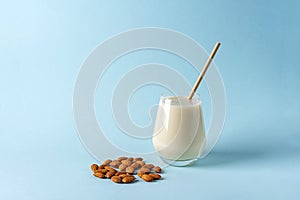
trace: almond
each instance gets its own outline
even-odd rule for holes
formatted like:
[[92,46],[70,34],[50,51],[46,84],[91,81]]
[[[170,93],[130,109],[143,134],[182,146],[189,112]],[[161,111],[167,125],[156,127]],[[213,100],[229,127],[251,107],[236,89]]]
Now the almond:
[[121,160],[126,160],[128,158],[126,157],[120,157],[116,160],[123,161]]
[[130,183],[134,181],[135,179],[135,177],[133,176],[127,176],[123,178],[122,181],[124,183]]
[[100,172],[97,172],[93,174],[95,177],[101,178],[105,178],[105,175],[104,174]]
[[127,165],[125,166],[129,166],[133,163],[131,161],[127,160],[122,160],[122,162],[121,160],[122,164]]
[[107,166],[105,166],[105,170],[106,169],[109,171],[111,171],[115,173],[117,172],[114,168]]
[[111,180],[116,183],[121,183],[121,178],[118,176],[113,176],[112,175]]
[[136,161],[136,163],[138,163],[141,167],[145,165],[145,162],[141,161]]
[[123,171],[118,171],[120,172],[116,172],[115,176],[118,176],[123,174],[127,175],[127,173]]
[[135,170],[135,168],[134,168],[130,166],[131,167],[127,167],[126,170],[126,172],[130,174],[133,174]]
[[108,171],[105,176],[105,177],[110,178],[113,176],[114,176],[115,172],[111,171]]
[[154,165],[152,164],[146,164],[142,167],[146,167],[150,169],[154,168]]
[[100,169],[104,169],[106,165],[101,165],[97,168]]
[[140,166],[140,164],[136,163],[134,163],[130,166],[134,168],[134,169],[138,169]]
[[151,176],[153,179],[158,180],[156,179],[161,179],[161,176],[159,174],[155,173],[150,173],[149,176]]
[[129,157],[129,158],[126,159],[130,161],[132,162],[134,159],[133,157]]
[[140,157],[136,157],[138,158],[134,158],[133,162],[134,160],[134,162],[138,161],[142,161],[144,159]]
[[143,174],[142,177],[142,179],[148,182],[149,182],[153,181],[153,177],[151,177],[151,176],[147,174]]
[[162,171],[162,169],[158,166],[156,166],[152,169],[157,173],[161,173]]
[[125,171],[125,170],[127,166],[125,164],[121,164],[119,167],[120,172],[121,171]]
[[136,174],[141,178],[143,177],[141,176],[145,174],[144,173],[140,171]]
[[98,169],[94,172],[97,173],[95,172],[100,172],[104,174],[108,172],[108,170],[106,169]]
[[139,170],[143,173],[150,173],[152,171],[150,169],[146,167],[143,167]]
[[113,161],[109,164],[111,167],[118,168],[121,163],[119,160],[115,160]]
[[96,164],[92,164],[90,167],[90,169],[94,172],[98,169],[98,165]]
[[109,159],[105,160],[102,164],[103,165],[108,165],[113,161]]
[[130,175],[126,174],[128,173],[124,174],[120,174],[119,177],[123,178]]

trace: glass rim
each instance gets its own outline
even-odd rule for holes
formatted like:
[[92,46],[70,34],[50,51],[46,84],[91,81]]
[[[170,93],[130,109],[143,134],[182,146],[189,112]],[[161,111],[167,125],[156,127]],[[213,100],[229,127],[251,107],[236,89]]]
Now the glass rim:
[[176,96],[161,94],[160,100],[160,104],[166,105],[167,104],[168,104],[172,106],[181,106],[179,107],[186,106],[190,106],[201,105],[200,95],[199,94],[195,94],[191,100],[188,99],[188,96],[182,96],[180,95]]

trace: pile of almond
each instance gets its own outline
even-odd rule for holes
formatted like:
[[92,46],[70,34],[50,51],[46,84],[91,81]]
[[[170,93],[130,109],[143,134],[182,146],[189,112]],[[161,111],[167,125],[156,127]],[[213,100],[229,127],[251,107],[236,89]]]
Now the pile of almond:
[[162,172],[162,170],[159,166],[155,166],[152,164],[146,164],[143,160],[143,158],[121,157],[117,158],[119,159],[113,160],[105,160],[101,165],[93,164],[90,167],[94,174],[92,174],[96,177],[104,179],[105,178],[111,179],[113,182],[118,183],[131,183],[135,181],[136,179],[134,175],[135,174],[136,174],[142,179],[147,182],[151,182],[155,180],[161,179],[161,175],[157,174]]

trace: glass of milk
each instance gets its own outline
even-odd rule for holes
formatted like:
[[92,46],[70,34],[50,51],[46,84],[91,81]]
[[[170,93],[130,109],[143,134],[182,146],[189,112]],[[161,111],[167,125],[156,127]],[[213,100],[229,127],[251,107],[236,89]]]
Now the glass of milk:
[[196,94],[190,101],[188,97],[180,96],[165,96],[161,95],[155,123],[152,141],[154,147],[162,159],[169,164],[175,166],[185,166],[191,164],[199,158],[204,147],[206,139],[205,136],[205,130],[203,117],[200,98]]

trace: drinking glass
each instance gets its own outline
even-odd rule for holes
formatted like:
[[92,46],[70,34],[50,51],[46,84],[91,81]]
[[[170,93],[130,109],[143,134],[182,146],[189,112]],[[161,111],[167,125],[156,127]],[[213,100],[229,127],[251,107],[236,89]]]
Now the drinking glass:
[[185,166],[191,164],[199,158],[204,147],[206,139],[205,134],[205,130],[202,110],[199,95],[195,95],[191,100],[184,96],[166,96],[162,95],[159,103],[153,134],[152,143],[162,160],[171,165],[176,166]]

